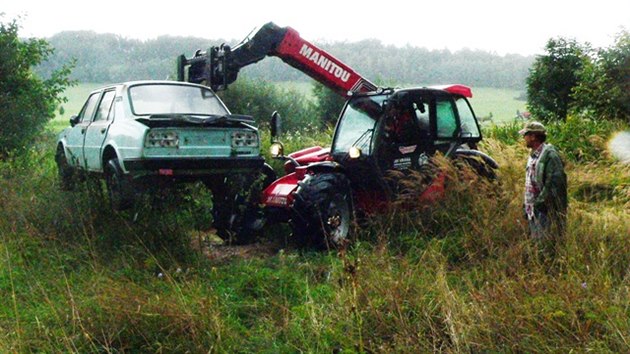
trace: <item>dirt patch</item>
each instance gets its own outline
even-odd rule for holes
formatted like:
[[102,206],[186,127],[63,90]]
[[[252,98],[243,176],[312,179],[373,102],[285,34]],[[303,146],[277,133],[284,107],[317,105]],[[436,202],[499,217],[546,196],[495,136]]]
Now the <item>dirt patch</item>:
[[224,243],[216,234],[213,230],[205,232],[196,232],[191,239],[193,249],[202,252],[205,256],[214,261],[221,262],[228,261],[234,259],[249,259],[264,258],[272,256],[276,254],[281,250],[285,248],[284,244],[280,242],[274,242],[266,240],[246,245],[229,245]]

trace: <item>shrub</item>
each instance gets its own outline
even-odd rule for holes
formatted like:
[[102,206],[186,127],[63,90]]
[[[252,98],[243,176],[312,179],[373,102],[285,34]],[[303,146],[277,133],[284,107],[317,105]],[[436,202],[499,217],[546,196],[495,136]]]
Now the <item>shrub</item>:
[[251,80],[241,77],[238,81],[231,85],[228,90],[218,93],[233,113],[247,114],[253,116],[256,120],[258,126],[264,128],[268,126],[269,119],[274,111],[278,111],[283,118],[283,128],[285,131],[296,130],[302,130],[309,127],[320,127],[321,125],[315,115],[315,111],[312,104],[308,101],[306,97],[297,90],[293,89],[284,89],[263,80]]
[[[569,160],[575,162],[591,162],[606,159],[608,156],[606,143],[614,132],[624,129],[624,124],[619,121],[597,120],[573,115],[569,115],[565,122],[550,122],[545,125],[548,133],[547,141],[555,146],[559,149],[561,154]],[[496,139],[505,144],[522,144],[522,137],[517,133],[522,127],[522,123],[512,123],[499,126],[493,126],[485,132],[486,137]]]
[[630,32],[623,31],[618,36],[614,46],[599,51],[594,62],[586,66],[582,72],[579,83],[572,95],[576,101],[576,111],[587,111],[600,118],[624,120],[630,124]]
[[24,41],[18,38],[18,25],[15,20],[7,24],[0,23],[0,111],[2,115],[0,127],[0,156],[5,156],[12,150],[23,150],[55,115],[55,110],[59,104],[67,100],[61,96],[64,89],[73,83],[67,78],[70,73],[70,66],[65,66],[51,74],[49,79],[43,80],[33,74],[32,68],[45,61],[54,51],[44,39],[31,39]]

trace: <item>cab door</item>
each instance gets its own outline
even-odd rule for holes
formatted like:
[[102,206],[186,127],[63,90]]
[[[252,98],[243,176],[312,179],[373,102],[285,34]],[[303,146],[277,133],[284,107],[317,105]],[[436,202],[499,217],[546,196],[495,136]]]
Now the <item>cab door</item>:
[[90,95],[76,119],[76,123],[68,132],[65,137],[66,141],[66,150],[68,154],[67,158],[70,165],[74,167],[85,169],[86,165],[83,153],[83,147],[85,140],[85,134],[94,114],[101,92],[95,92]]
[[459,114],[458,116],[456,105],[451,95],[436,92],[431,114],[433,122],[434,149],[446,155],[450,153],[459,145],[461,132]]
[[115,96],[115,89],[104,91],[104,92],[91,123],[87,127],[85,135],[84,150],[83,149],[86,165],[86,169],[90,171],[102,171],[102,165],[101,152],[109,127],[113,120],[113,104]]

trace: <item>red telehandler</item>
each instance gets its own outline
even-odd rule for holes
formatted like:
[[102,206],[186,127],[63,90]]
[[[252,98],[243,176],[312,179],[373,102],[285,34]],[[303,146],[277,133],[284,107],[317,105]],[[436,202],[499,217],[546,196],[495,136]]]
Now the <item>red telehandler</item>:
[[[180,80],[206,84],[216,90],[224,89],[237,78],[239,70],[268,56],[275,56],[320,82],[347,99],[336,125],[331,148],[312,147],[284,156],[282,144],[276,140],[279,130],[279,115],[274,113],[271,122],[272,136],[275,142],[271,147],[273,157],[285,160],[285,175],[265,185],[261,198],[264,213],[247,212],[243,215],[232,217],[231,231],[241,240],[248,239],[254,231],[266,222],[289,222],[295,238],[302,244],[340,246],[348,242],[355,216],[368,214],[382,210],[399,196],[400,185],[390,177],[394,170],[406,175],[413,171],[425,172],[431,165],[431,156],[439,152],[451,158],[464,160],[483,176],[495,179],[496,161],[475,147],[482,138],[477,119],[467,98],[473,97],[470,88],[463,85],[453,85],[407,88],[380,88],[328,53],[300,37],[294,29],[268,23],[232,49],[228,46],[213,47],[205,52],[197,52],[193,58],[179,57],[178,74]],[[418,203],[429,202],[440,196],[444,189],[444,176],[439,173],[428,177],[426,186],[420,194]]]

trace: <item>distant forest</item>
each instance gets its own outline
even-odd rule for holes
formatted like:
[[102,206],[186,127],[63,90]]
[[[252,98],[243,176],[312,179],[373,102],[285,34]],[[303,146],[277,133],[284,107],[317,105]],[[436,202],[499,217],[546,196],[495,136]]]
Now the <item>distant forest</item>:
[[[383,85],[422,85],[452,83],[461,83],[475,87],[487,87],[524,89],[528,71],[534,60],[534,56],[510,55],[501,56],[490,52],[466,49],[453,52],[446,50],[430,50],[419,47],[397,47],[384,44],[377,40],[364,40],[356,42],[315,43],[350,66],[368,79]],[[99,34],[89,31],[67,31],[46,39],[55,50],[49,61],[38,68],[39,73],[47,77],[56,68],[76,58],[76,64],[71,77],[81,82],[92,82],[105,83],[144,79],[171,79],[175,77],[176,56],[183,54],[189,57],[198,49],[204,49],[224,43],[234,46],[239,42],[235,40],[164,36],[144,41],[126,38],[112,34]],[[285,64],[278,58],[268,58],[241,70],[241,75],[251,79],[263,78],[269,81],[309,81],[307,76]]]

